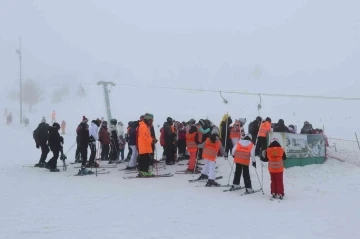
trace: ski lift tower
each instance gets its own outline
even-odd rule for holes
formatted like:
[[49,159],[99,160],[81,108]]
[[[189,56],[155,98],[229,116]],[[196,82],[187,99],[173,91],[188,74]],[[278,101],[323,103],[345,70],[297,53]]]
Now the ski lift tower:
[[102,85],[103,87],[104,96],[105,100],[106,110],[108,121],[109,123],[112,118],[111,115],[110,101],[109,96],[109,92],[108,85],[113,86],[115,86],[115,83],[112,82],[100,81],[96,84],[98,85]]

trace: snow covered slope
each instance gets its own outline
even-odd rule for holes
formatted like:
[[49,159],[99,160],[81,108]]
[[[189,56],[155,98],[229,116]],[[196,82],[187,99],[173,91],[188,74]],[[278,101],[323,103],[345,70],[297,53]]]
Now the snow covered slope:
[[[29,131],[17,130],[1,127],[0,131],[3,136],[1,140],[3,157],[0,170],[1,191],[0,218],[0,238],[54,239],[71,238],[119,238],[144,239],[148,238],[191,239],[214,238],[243,239],[274,238],[281,239],[360,238],[358,226],[360,211],[358,204],[360,189],[360,168],[355,166],[330,159],[323,165],[294,168],[285,171],[285,199],[281,202],[269,200],[269,175],[264,168],[264,185],[265,195],[258,193],[241,197],[241,192],[222,192],[223,188],[214,188],[196,187],[205,183],[189,183],[187,179],[193,179],[192,175],[176,175],[171,178],[135,179],[123,180],[124,173],[115,169],[110,169],[111,173],[107,175],[76,177],[67,177],[75,174],[77,170],[70,165],[66,172],[50,173],[49,170],[22,166],[35,164],[38,160],[40,152],[36,149]],[[230,168],[228,163],[220,157],[217,163],[219,167],[218,175],[225,176],[218,182],[227,184]],[[251,174],[254,189],[259,189],[259,183],[252,167]],[[164,172],[170,172],[186,166],[169,166]],[[65,150],[69,148],[72,138],[65,138]],[[261,181],[261,164],[258,162],[258,172]]]

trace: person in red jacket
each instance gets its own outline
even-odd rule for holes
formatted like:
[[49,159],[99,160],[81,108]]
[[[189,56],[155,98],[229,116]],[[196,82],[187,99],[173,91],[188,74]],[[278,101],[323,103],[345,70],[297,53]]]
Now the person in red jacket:
[[100,139],[98,139],[101,144],[101,160],[109,160],[110,141],[110,136],[108,132],[107,123],[107,121],[103,121],[100,129],[98,134],[99,138]]
[[164,130],[163,126],[160,130],[160,145],[163,147],[162,160],[165,160],[166,159],[165,144],[165,139]]

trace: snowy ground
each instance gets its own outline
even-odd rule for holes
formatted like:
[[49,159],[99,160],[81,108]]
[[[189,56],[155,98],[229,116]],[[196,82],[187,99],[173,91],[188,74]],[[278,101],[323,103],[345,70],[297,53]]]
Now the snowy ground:
[[[187,180],[193,177],[189,175],[176,175],[171,178],[123,180],[123,173],[114,168],[109,175],[78,177],[67,177],[75,174],[77,170],[71,164],[66,172],[50,173],[48,170],[21,166],[35,164],[38,160],[40,152],[34,146],[31,133],[2,127],[0,131],[2,135],[3,156],[0,178],[1,183],[0,226],[0,238],[54,239],[61,238],[127,238],[131,239],[162,238],[177,239],[192,238],[196,239],[209,238],[247,239],[268,238],[286,239],[360,238],[358,226],[360,211],[358,205],[360,189],[360,167],[330,159],[323,165],[317,165],[288,169],[285,173],[285,181],[286,199],[280,202],[269,200],[269,176],[265,168],[264,172],[264,184],[265,196],[260,193],[240,197],[241,192],[222,192],[223,188],[211,188],[195,187],[204,183],[189,184]],[[223,184],[227,183],[230,168],[227,161],[218,158],[219,174],[225,178],[218,181]],[[254,169],[251,169],[254,190],[258,189],[259,185]],[[167,172],[185,168],[185,166],[172,166],[165,170]],[[69,148],[73,138],[65,138],[65,149]],[[258,171],[261,179],[261,166],[258,162]],[[72,161],[73,150],[69,154],[69,161]]]

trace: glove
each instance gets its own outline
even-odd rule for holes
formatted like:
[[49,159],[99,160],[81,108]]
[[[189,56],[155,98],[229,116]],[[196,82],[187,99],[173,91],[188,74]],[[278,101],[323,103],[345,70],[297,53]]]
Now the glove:
[[39,145],[36,145],[36,148],[39,149]]
[[256,162],[252,162],[252,165],[255,169],[256,167]]

